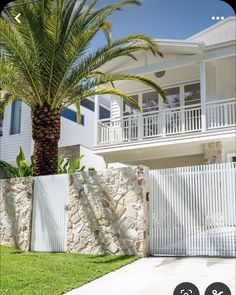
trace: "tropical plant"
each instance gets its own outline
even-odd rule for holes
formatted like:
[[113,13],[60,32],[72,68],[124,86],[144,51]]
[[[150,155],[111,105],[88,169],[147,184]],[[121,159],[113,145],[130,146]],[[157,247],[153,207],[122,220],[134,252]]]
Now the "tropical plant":
[[[16,165],[18,166],[14,166],[9,163],[5,161],[0,160],[0,167],[8,173],[12,178],[21,177],[33,176],[33,156],[31,156],[30,164],[27,163],[22,147],[20,147],[19,153],[17,154],[16,161]],[[71,163],[68,158],[67,158],[63,155],[61,155],[58,160],[57,170],[57,174],[65,174],[72,173],[81,172],[85,170],[85,166],[80,167],[79,169],[80,163],[84,156],[82,155],[78,157]],[[89,168],[88,171],[94,170],[94,168]]]
[[58,160],[58,174],[63,174],[70,173],[81,172],[85,170],[85,166],[82,166],[80,169],[79,166],[80,162],[84,156],[82,155],[78,157],[71,163],[70,163],[69,159],[64,157],[64,155],[61,155]]
[[21,146],[18,155],[17,153],[16,161],[16,165],[18,166],[14,166],[4,161],[0,160],[0,167],[11,175],[9,176],[14,178],[17,177],[23,177],[32,176],[33,174],[33,168],[32,170],[33,162],[33,158],[31,155],[31,163],[29,164],[27,163],[22,147]]
[[[58,144],[60,136],[60,113],[74,103],[77,109],[78,119],[80,115],[80,104],[81,100],[94,95],[112,94],[119,96],[133,104],[136,108],[141,109],[136,101],[130,96],[115,88],[114,82],[121,80],[135,80],[153,88],[165,98],[165,94],[159,86],[148,78],[124,73],[106,73],[101,70],[102,66],[113,59],[126,56],[136,60],[136,53],[143,51],[151,51],[155,55],[162,55],[154,39],[142,34],[135,34],[113,41],[110,35],[111,23],[107,20],[112,13],[126,6],[140,4],[139,0],[122,0],[117,3],[100,8],[96,5],[100,0],[45,0],[37,1],[31,4],[23,5],[24,0],[17,0],[11,8],[11,15],[7,14],[0,19],[0,48],[6,59],[14,67],[16,78],[11,85],[4,85],[8,91],[17,86],[17,98],[23,100],[32,110],[32,135],[34,142],[34,152],[33,175],[57,174]],[[107,40],[106,44],[92,52],[88,49],[99,32],[103,32]],[[5,101],[3,107],[13,99],[15,95],[5,95]],[[12,17],[21,12],[21,23],[16,22]]]

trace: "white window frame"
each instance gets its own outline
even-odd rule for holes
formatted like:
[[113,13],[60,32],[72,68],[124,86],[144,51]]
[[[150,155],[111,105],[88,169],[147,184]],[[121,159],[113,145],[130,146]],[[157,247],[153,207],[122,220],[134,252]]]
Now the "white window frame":
[[[183,107],[184,105],[184,97],[185,99],[184,92],[184,86],[200,83],[200,80],[192,80],[194,81],[190,81],[182,82],[170,85],[171,84],[163,85],[160,87],[163,89],[168,89],[176,87],[179,87],[180,89],[180,107]],[[143,94],[154,91],[156,91],[149,88],[150,89],[145,89],[138,92],[131,92],[127,94],[131,96],[138,95],[139,99],[139,104],[142,105],[143,99]],[[158,93],[158,104],[159,110],[162,110],[163,108],[163,98]],[[123,100],[122,102],[122,107],[123,108]],[[122,108],[122,111],[122,112],[125,111]]]

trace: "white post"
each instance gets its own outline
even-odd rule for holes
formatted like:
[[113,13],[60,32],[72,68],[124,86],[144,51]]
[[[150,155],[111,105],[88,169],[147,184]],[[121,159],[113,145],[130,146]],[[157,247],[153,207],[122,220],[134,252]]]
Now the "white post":
[[166,127],[165,116],[164,103],[163,99],[159,94],[159,107],[158,111],[159,117],[160,131],[159,133],[163,135],[164,136],[165,136],[166,130],[165,131]]
[[182,84],[180,87],[180,128],[181,132],[186,132],[187,130],[186,131],[185,120],[185,113],[186,115],[185,108],[185,96],[184,87]]
[[[144,125],[143,117],[143,113],[141,112],[137,115],[138,117],[138,137],[139,141],[141,139],[143,139],[144,132],[143,129],[143,123]],[[141,108],[142,106],[142,93],[139,93],[138,96],[138,103]]]
[[99,133],[98,132],[98,128],[99,128],[98,124],[99,118],[99,97],[100,96],[96,95],[94,97],[94,146],[97,146],[100,140],[100,138],[98,138]]
[[206,131],[206,71],[205,73],[206,65],[205,67],[206,62],[205,61],[201,61],[200,64],[200,86],[201,104],[201,118],[202,130],[203,132]]

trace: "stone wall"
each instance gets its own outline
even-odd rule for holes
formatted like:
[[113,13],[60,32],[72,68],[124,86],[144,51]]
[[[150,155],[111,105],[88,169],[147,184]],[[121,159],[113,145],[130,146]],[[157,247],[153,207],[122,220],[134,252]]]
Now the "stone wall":
[[205,162],[206,164],[221,163],[222,161],[222,142],[211,142],[204,144],[204,154]]
[[148,169],[144,167],[141,166],[137,167],[128,167],[116,169],[110,169],[97,172],[85,172],[78,174],[69,175],[69,197],[68,220],[68,229],[67,242],[68,252],[77,252],[91,254],[124,254],[146,256],[148,251],[148,203],[146,199],[148,190]]
[[[102,170],[98,172],[94,171],[80,173],[68,175],[69,180],[68,197],[68,206],[63,205],[63,210],[68,210],[67,237],[67,251],[91,254],[122,254],[146,256],[148,252],[148,203],[147,199],[148,187],[148,168],[141,166]],[[1,218],[0,227],[0,240],[1,244],[18,248],[26,251],[30,249],[32,221],[33,177],[26,178],[17,178],[0,180],[0,212]]]
[[10,179],[0,180],[0,238],[1,244],[18,248],[22,250],[29,250],[30,246],[31,230],[31,222],[32,200],[32,191],[33,179],[30,177],[26,178],[14,178]]

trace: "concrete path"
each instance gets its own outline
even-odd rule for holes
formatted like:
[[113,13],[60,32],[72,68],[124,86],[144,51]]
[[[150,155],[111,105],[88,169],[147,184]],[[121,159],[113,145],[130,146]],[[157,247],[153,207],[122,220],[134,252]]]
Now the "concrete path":
[[200,295],[204,295],[207,287],[214,282],[224,282],[231,290],[231,295],[235,294],[235,275],[236,259],[213,258],[168,258],[164,257],[158,258],[144,258],[137,261],[118,270],[108,274],[66,294],[67,295],[173,295],[173,291],[177,285],[183,282],[190,282],[196,285],[200,291]]

